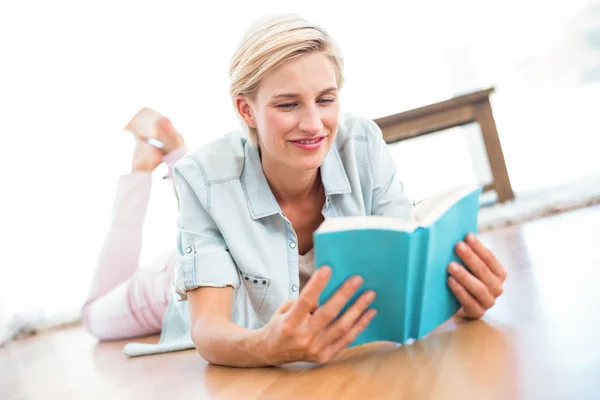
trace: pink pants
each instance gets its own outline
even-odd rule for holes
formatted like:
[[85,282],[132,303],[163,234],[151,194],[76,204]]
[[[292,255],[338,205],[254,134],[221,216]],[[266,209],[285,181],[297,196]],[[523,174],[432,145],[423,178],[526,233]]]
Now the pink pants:
[[119,340],[161,333],[162,320],[167,307],[173,268],[169,264],[166,268],[157,271],[137,268],[131,277],[122,282],[110,281],[104,281],[111,286],[106,293],[88,301],[83,308],[82,322],[85,329],[99,340]]
[[139,268],[142,239],[142,229],[150,193],[151,175],[137,172],[124,176],[120,179],[114,207],[113,219],[97,261],[91,292],[82,309],[82,325],[91,334],[101,340],[118,340],[155,334],[161,331],[162,320],[167,307],[176,255],[175,249],[166,252],[146,268]]

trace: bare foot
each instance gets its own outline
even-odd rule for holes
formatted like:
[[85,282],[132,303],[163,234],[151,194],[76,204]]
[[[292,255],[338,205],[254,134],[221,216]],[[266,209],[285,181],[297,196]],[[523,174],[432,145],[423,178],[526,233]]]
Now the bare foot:
[[184,141],[183,137],[175,128],[169,118],[162,115],[156,111],[148,107],[144,107],[138,111],[126,125],[125,130],[130,131],[136,139],[145,141],[150,138],[157,140],[163,143],[164,147],[162,149],[163,153],[166,154],[184,145]]
[[169,153],[183,146],[184,144],[184,139],[182,135],[176,130],[172,122],[166,117],[161,117],[157,122],[157,135],[156,139],[160,140],[164,144],[164,148],[163,150],[165,154]]
[[151,172],[162,163],[163,155],[163,151],[147,143],[147,139],[152,138],[157,139],[159,129],[158,126],[158,121],[164,117],[159,113],[149,108],[145,107],[138,111],[127,124],[124,129],[132,133],[135,140],[135,146],[132,161],[132,170],[137,171],[142,171]]
[[135,142],[136,142],[132,162],[132,170],[139,171],[151,172],[163,162],[163,153],[155,147],[149,144],[145,140],[136,137]]

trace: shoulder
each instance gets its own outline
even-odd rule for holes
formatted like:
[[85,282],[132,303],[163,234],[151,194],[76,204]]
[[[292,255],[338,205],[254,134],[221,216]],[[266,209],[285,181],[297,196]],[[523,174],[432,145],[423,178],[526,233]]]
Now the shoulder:
[[222,182],[230,180],[239,179],[243,169],[245,153],[244,148],[248,138],[240,131],[236,130],[228,133],[221,137],[205,145],[191,151],[180,159],[174,166],[174,174],[182,175],[189,181],[194,177],[193,181],[208,184]]
[[336,138],[336,146],[339,150],[351,142],[363,142],[370,145],[375,144],[382,139],[382,132],[378,125],[371,119],[358,114],[348,113],[344,113],[340,115],[337,137]]
[[371,119],[360,115],[348,113],[344,113],[340,117],[338,132],[335,142],[335,146],[345,164],[350,162],[359,164],[359,167],[367,167],[363,169],[372,176],[375,167],[374,166],[381,152],[382,148],[385,144],[381,130],[377,124]]

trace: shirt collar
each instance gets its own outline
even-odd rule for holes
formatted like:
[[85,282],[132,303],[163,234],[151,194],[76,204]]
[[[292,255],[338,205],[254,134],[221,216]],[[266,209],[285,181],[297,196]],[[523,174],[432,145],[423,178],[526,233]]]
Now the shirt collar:
[[[244,189],[250,214],[253,220],[280,213],[281,210],[273,194],[264,174],[257,145],[247,140],[245,147],[245,162],[241,177],[242,184]],[[336,147],[332,145],[322,164],[320,169],[321,177],[327,198],[333,194],[338,194],[351,193],[351,187],[340,156],[339,152]]]
[[331,147],[322,164],[320,169],[322,181],[325,189],[325,193],[327,197],[334,194],[344,194],[351,193],[351,188],[341,157],[337,148],[334,143]]

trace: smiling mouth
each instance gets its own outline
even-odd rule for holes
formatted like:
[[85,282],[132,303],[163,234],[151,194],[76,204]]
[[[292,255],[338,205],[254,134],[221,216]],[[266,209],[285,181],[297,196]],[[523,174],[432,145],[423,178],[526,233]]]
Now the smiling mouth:
[[323,137],[318,137],[318,138],[307,140],[293,140],[292,142],[296,143],[305,144],[315,144],[319,142],[325,138]]
[[321,136],[311,139],[290,140],[290,143],[298,149],[305,151],[314,151],[320,148],[323,144],[327,136]]

